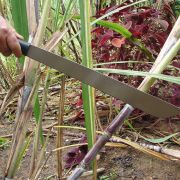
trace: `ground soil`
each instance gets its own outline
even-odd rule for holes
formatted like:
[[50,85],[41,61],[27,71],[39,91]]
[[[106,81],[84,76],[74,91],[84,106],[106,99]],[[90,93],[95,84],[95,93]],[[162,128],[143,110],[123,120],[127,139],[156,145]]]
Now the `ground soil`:
[[[99,154],[100,156],[98,163],[98,168],[105,168],[105,171],[98,176],[99,179],[104,180],[118,179],[121,180],[129,180],[133,179],[138,180],[151,180],[155,179],[160,180],[180,180],[180,161],[164,161],[143,153],[138,151],[131,147],[120,148],[112,147],[107,147]],[[163,120],[163,119],[152,118],[149,116],[144,115],[132,121],[132,123],[134,128],[143,135],[150,138],[158,137],[166,132],[170,134],[176,132],[180,132],[180,122],[178,118],[170,119]],[[49,179],[56,179],[56,169],[57,165],[56,154],[54,153],[49,159],[40,176],[38,180]],[[32,149],[32,143],[23,159],[21,167],[16,175],[15,180],[24,180],[28,179],[29,168],[30,160]],[[3,179],[3,176],[6,166],[10,149],[10,143],[3,148],[0,148],[0,180]],[[15,123],[14,121],[8,119],[4,119],[0,125],[0,137],[12,134],[14,129]],[[137,133],[126,125],[124,125],[122,130],[115,135],[135,141],[142,141],[142,139],[137,136]],[[51,111],[51,116],[43,121],[43,125],[46,126],[55,122],[56,117],[58,108],[56,107],[55,110]],[[55,149],[56,139],[55,135],[51,135],[46,151],[47,153],[54,149]],[[179,149],[178,143],[172,140],[168,140],[167,142],[162,144],[169,147]],[[107,121],[102,120],[103,127],[107,126]],[[33,129],[33,120],[27,128]],[[65,130],[66,133],[70,132],[80,134],[76,131],[70,130],[72,131]],[[71,137],[64,136],[64,139],[67,143],[67,139],[71,140]],[[57,106],[58,102],[57,100],[53,100],[53,103]],[[86,177],[83,179],[92,179],[92,177]],[[64,154],[66,154],[68,150],[64,150]],[[74,125],[71,121],[70,124]],[[15,114],[14,110],[12,114]],[[9,139],[11,141],[11,135]]]
[[[180,180],[180,163],[173,161],[166,161],[160,160],[149,155],[147,155],[134,149],[129,147],[123,148],[118,148],[106,147],[104,151],[100,153],[100,158],[98,161],[98,168],[102,167],[106,169],[100,176],[101,178],[108,179],[118,179],[122,180],[135,179],[145,179],[149,180],[153,179],[166,180]],[[15,178],[15,179],[20,180],[26,180],[28,176],[30,159],[32,147],[30,147],[26,155],[23,160],[22,165]],[[51,175],[55,175],[56,171],[56,154],[53,154],[49,160],[42,173],[39,179],[48,179]],[[7,161],[10,147],[8,146],[0,150],[0,173],[1,177],[2,177]],[[13,129],[14,124],[7,124],[0,128],[0,135],[3,136],[11,133]],[[49,152],[55,148],[55,137],[51,137],[48,145],[47,152]],[[55,177],[51,177],[50,179],[56,179]],[[87,178],[84,179],[92,179],[91,177]],[[66,153],[66,151],[63,152]]]

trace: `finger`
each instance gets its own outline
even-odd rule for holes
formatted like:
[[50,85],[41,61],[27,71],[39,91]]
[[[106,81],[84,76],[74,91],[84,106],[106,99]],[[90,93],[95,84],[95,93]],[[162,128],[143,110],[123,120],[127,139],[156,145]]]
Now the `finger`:
[[3,51],[2,54],[7,57],[11,55],[12,53],[12,51],[10,50],[6,51]]
[[6,50],[4,48],[0,43],[0,51],[4,56],[8,56],[12,54],[12,51],[10,49]]
[[23,39],[25,38],[16,32],[15,34],[18,39]]
[[8,29],[6,28],[1,28],[0,31],[0,43],[1,41],[0,46],[0,50],[3,54],[4,55],[6,56],[11,54],[11,52],[9,48],[8,49],[7,40]]
[[11,53],[15,54],[16,57],[20,57],[22,54],[20,45],[14,33],[10,33],[10,34],[7,38],[7,42],[9,49],[13,52]]
[[23,36],[16,32],[16,30],[10,26],[11,28],[11,32],[15,34],[15,36],[19,39],[24,39]]

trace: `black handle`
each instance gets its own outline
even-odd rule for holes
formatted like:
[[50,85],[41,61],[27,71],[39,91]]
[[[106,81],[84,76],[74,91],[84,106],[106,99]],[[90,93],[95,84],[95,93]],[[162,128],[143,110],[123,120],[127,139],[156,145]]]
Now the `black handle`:
[[19,41],[21,48],[21,50],[24,56],[25,55],[26,56],[28,52],[30,45],[30,44],[24,41],[20,40]]

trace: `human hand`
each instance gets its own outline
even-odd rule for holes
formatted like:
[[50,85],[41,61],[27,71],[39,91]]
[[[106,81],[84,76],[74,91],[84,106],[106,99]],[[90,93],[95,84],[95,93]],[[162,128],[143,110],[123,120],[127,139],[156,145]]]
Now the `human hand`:
[[18,39],[22,39],[23,37],[16,32],[15,29],[12,28],[3,17],[0,16],[0,51],[4,56],[8,56],[12,54],[13,54],[17,57],[20,57],[22,55],[21,48],[19,44]]

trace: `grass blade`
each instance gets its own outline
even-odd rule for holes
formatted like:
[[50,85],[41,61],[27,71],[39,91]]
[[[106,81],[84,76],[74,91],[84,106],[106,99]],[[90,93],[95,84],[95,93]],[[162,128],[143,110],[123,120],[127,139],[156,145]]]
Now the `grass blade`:
[[180,133],[175,133],[173,134],[172,134],[168,136],[162,137],[164,138],[151,139],[143,137],[142,138],[149,142],[154,143],[160,143],[164,142],[173,137],[179,134]]
[[99,72],[110,73],[114,74],[118,74],[128,76],[140,76],[144,77],[144,76],[148,77],[152,77],[158,79],[164,80],[172,83],[179,84],[180,86],[180,78],[178,77],[171,76],[167,75],[160,74],[156,73],[158,74],[147,72],[138,71],[128,70],[118,69],[102,68],[94,68],[94,70],[97,70]]
[[28,34],[29,36],[28,29],[28,23],[26,9],[26,0],[11,0],[12,12],[12,17],[14,22],[14,26],[17,32],[23,36],[26,41],[28,40]]
[[[88,12],[88,8],[90,8],[90,5],[88,1],[79,0],[81,15],[81,26],[82,38],[83,50],[82,48],[83,55],[83,59],[82,64],[87,67],[90,68],[92,68],[92,62],[91,43],[91,34],[89,26],[90,22],[89,20],[90,14],[86,12]],[[94,119],[94,97],[93,90],[91,87],[84,84],[83,85],[83,105],[85,113],[86,124],[89,148],[90,146],[91,148],[94,143],[94,138],[95,140],[94,133],[95,128]]]
[[[90,68],[94,67],[93,66],[92,61],[91,39],[91,35],[90,20],[90,15],[89,11],[90,7],[90,0],[85,1],[83,0],[79,0],[80,10],[81,24],[81,28],[82,48],[82,64],[87,67]],[[85,116],[85,124],[87,131],[88,146],[90,149],[93,145],[95,141],[95,113],[94,109],[95,104],[94,95],[94,89],[87,85],[83,84],[82,85],[82,90],[83,104]],[[95,169],[96,164],[94,161],[94,171]]]
[[[11,0],[12,12],[12,16],[14,24],[14,26],[17,32],[23,36],[26,41],[28,40],[29,33],[28,30],[28,23],[26,9],[26,0]],[[19,61],[22,65],[24,62],[24,57],[20,57],[22,58],[19,58]]]

